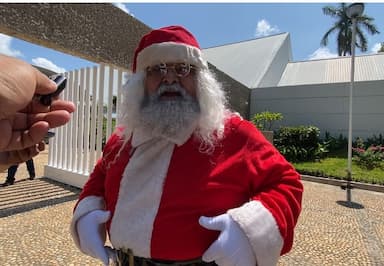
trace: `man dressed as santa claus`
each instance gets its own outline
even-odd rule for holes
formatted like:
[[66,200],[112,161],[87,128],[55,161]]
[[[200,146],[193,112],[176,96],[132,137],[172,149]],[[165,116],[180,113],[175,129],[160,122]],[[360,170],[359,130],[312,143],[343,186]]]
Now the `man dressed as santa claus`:
[[[299,175],[277,150],[269,143],[255,126],[227,108],[224,90],[210,71],[194,36],[181,26],[170,26],[151,31],[143,37],[135,52],[132,76],[125,86],[122,123],[108,141],[98,162],[84,187],[75,208],[70,231],[78,248],[86,254],[99,259],[107,266],[111,257],[120,265],[189,265],[252,266],[276,265],[280,255],[288,252],[292,248],[294,229],[300,212],[303,188]],[[113,248],[104,246],[107,233]]]

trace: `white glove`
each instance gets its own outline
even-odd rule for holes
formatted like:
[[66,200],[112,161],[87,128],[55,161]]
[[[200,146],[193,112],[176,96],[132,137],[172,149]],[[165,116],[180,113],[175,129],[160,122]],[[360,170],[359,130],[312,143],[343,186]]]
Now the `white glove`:
[[109,261],[108,250],[104,246],[106,235],[105,227],[104,223],[107,222],[110,216],[110,212],[101,210],[95,210],[80,218],[77,222],[76,226],[82,252],[88,255],[101,260],[104,265],[109,265]]
[[208,262],[215,261],[220,266],[256,266],[256,260],[251,246],[245,234],[237,223],[227,214],[223,214],[215,217],[207,217],[201,216],[199,220],[200,225],[211,230],[219,230],[221,232],[217,240],[213,242],[209,248],[205,252],[202,257],[202,261]]

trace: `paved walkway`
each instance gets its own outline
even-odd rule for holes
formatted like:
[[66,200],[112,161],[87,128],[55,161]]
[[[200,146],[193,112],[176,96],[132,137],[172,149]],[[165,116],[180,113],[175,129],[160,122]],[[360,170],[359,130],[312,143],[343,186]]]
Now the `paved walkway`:
[[[289,254],[281,258],[278,265],[290,266],[295,265],[305,266],[322,265],[384,265],[384,193],[366,191],[356,189],[352,191],[352,206],[345,206],[346,193],[338,187],[322,184],[304,181],[305,193],[304,192],[303,210],[298,223],[293,250]],[[82,254],[76,249],[69,235],[68,228],[74,206],[79,190],[57,183],[45,178],[39,178],[33,181],[27,180],[22,180],[9,187],[0,187],[0,266],[33,265],[45,266],[56,265],[101,265],[98,261]]]

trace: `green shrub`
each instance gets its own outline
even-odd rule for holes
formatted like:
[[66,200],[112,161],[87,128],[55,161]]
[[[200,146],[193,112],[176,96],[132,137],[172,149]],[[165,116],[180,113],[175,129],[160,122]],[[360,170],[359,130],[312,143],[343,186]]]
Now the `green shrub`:
[[257,113],[253,116],[251,120],[254,125],[259,129],[262,130],[266,130],[270,131],[272,128],[274,122],[279,121],[283,119],[283,115],[281,113],[277,113],[268,111],[263,111],[265,112]]
[[382,134],[379,134],[378,136],[374,134],[372,137],[366,139],[365,143],[364,143],[366,147],[373,146],[384,146],[384,138]]
[[[104,116],[103,120],[102,133],[102,147],[103,149],[105,145],[108,140],[106,136],[107,130],[107,120]],[[112,130],[112,134],[116,126],[116,119],[114,118],[112,118],[111,128]]]
[[320,131],[317,127],[311,126],[300,126],[298,127],[282,127],[275,133],[274,143],[278,150],[285,156],[288,161],[295,162],[313,161],[314,160],[323,158],[326,153],[328,152],[325,145],[322,144],[319,137]]
[[336,138],[336,137],[331,136],[329,132],[325,132],[325,136],[323,140],[323,144],[326,145],[330,153],[332,153],[341,150],[346,150],[348,146],[348,141],[347,137],[346,137],[341,134]]
[[371,146],[366,149],[362,148],[363,147],[352,148],[353,154],[354,152],[353,160],[358,166],[364,169],[371,170],[375,168],[381,167],[381,163],[384,159],[384,146]]

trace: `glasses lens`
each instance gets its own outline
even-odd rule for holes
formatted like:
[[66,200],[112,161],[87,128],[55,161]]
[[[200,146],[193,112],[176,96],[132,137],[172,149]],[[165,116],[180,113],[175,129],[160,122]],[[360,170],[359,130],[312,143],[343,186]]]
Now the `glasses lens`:
[[190,66],[189,64],[181,63],[179,64],[175,64],[174,67],[176,74],[180,77],[184,77],[188,75],[190,71]]
[[168,66],[165,64],[160,64],[148,67],[147,66],[146,73],[147,71],[147,76],[150,76],[154,78],[160,78],[165,77],[170,68],[171,69],[172,69],[177,76],[180,77],[186,77],[190,72],[192,67],[190,64],[182,63],[178,63],[173,65]]
[[166,74],[166,67],[165,67],[161,65],[153,65],[155,66],[147,67],[146,71],[148,76],[150,76],[155,78],[157,77],[161,77]]

